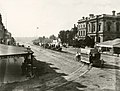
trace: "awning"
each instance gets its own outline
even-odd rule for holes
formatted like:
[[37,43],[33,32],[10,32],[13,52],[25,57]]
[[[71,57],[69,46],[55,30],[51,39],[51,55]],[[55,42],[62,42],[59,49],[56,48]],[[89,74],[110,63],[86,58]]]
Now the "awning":
[[28,52],[27,48],[21,47],[12,46],[0,44],[0,57],[5,57],[18,56],[24,56],[28,54],[33,54],[33,52],[31,51]]
[[120,43],[113,46],[114,47],[119,47],[120,49]]
[[99,43],[100,44],[96,44],[96,46],[105,47],[112,47],[119,46],[120,48],[119,44],[120,46],[120,39],[118,38],[116,39],[107,41]]

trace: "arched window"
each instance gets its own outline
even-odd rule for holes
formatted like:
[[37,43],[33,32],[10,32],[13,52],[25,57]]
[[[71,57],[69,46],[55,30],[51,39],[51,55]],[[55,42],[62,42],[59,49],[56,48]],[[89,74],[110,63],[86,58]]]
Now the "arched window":
[[79,32],[79,37],[80,35],[80,30]]
[[92,33],[95,32],[95,23],[92,23],[92,27],[91,25],[92,29],[91,31]]
[[111,22],[107,22],[107,31],[111,31]]
[[98,41],[100,44],[101,39],[102,38],[98,37]]
[[91,32],[90,29],[90,23],[88,26],[89,28],[89,32]]
[[82,35],[82,30],[81,32],[81,37]]
[[98,27],[98,31],[101,31],[101,23],[99,23]]
[[118,32],[120,29],[120,23],[118,21],[116,24],[116,31]]

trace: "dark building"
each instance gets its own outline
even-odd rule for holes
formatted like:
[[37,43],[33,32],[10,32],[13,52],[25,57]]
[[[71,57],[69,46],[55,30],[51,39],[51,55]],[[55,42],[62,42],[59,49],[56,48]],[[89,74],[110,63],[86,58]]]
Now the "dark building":
[[[3,23],[2,22],[2,17],[0,13],[0,43],[3,44],[12,45],[16,43],[13,43],[13,41],[12,34],[9,32],[7,31],[9,30],[5,29],[5,27]],[[14,40],[14,42],[15,42],[15,41]]]

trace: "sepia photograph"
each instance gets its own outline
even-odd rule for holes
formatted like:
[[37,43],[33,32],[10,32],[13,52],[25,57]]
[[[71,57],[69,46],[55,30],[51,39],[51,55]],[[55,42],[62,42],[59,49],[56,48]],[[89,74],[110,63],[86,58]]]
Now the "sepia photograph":
[[120,6],[120,0],[0,0],[0,91],[120,91]]

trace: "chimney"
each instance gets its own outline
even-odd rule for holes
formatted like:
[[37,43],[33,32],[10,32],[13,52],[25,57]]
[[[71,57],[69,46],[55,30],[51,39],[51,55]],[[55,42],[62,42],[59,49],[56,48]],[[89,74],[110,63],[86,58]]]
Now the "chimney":
[[113,10],[112,13],[113,16],[115,16],[115,12],[117,12]]
[[76,28],[76,24],[74,24],[74,28]]
[[85,19],[85,17],[81,17],[84,19]]
[[88,20],[88,17],[84,18],[87,20]]
[[94,17],[94,14],[89,14],[89,17],[92,18]]
[[118,15],[116,16],[120,16],[120,12],[116,14]]

